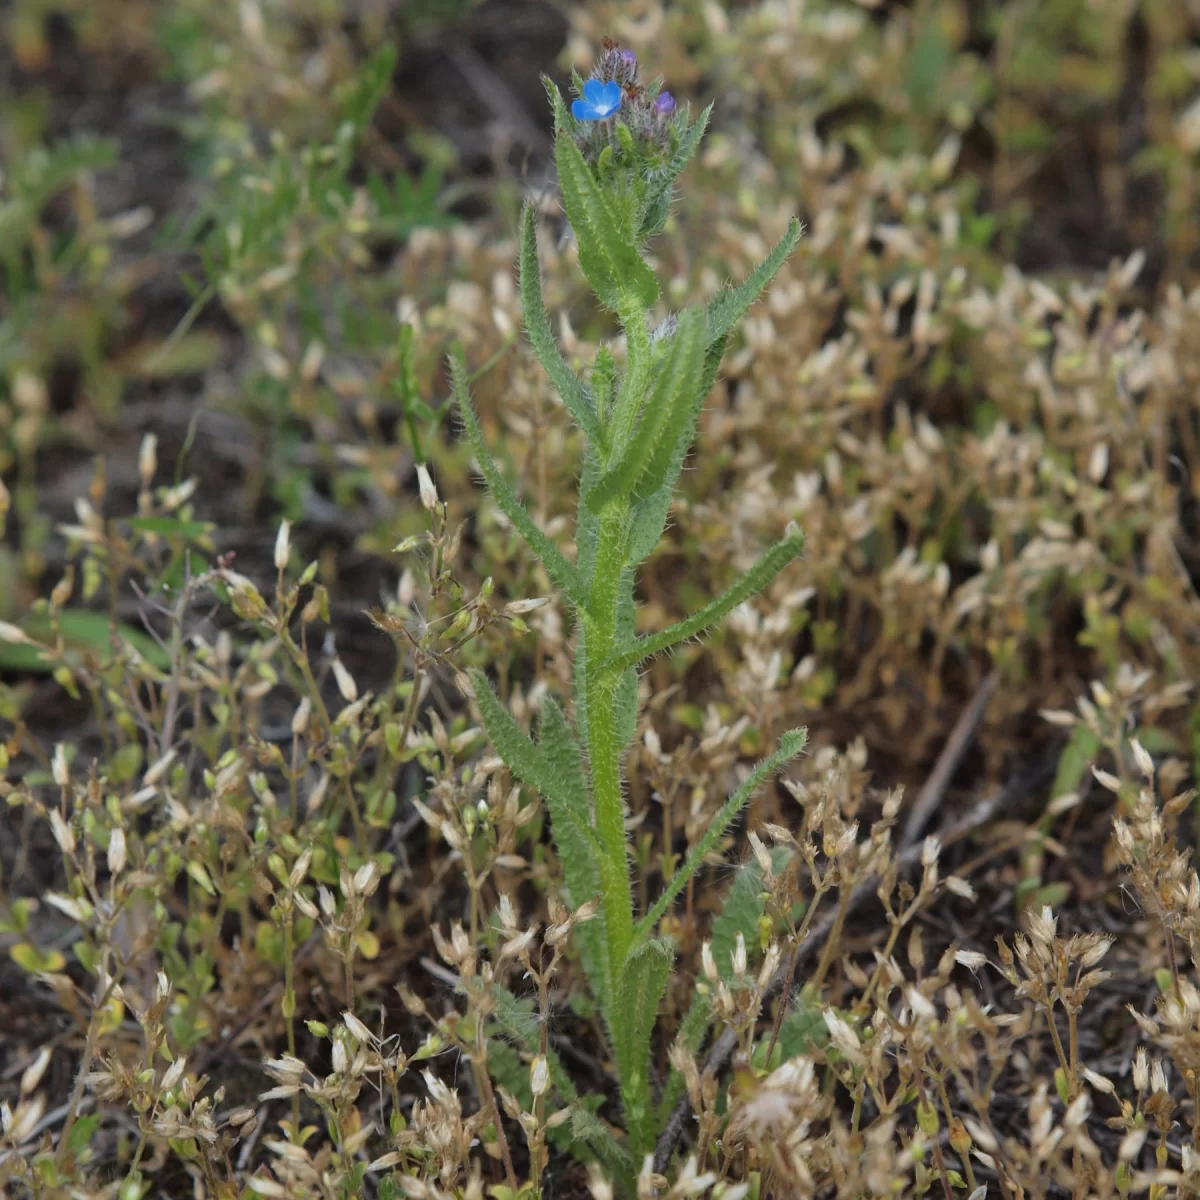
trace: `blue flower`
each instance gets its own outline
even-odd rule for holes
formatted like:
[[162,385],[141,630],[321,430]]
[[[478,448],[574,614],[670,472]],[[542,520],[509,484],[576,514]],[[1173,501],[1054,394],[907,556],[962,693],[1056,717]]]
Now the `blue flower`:
[[578,119],[585,121],[596,121],[605,120],[618,110],[622,102],[623,90],[617,82],[611,80],[603,83],[596,79],[589,79],[583,83],[583,96],[572,103],[571,113]]
[[665,116],[671,114],[676,109],[676,103],[670,92],[664,91],[659,93],[655,100],[655,108],[658,113]]

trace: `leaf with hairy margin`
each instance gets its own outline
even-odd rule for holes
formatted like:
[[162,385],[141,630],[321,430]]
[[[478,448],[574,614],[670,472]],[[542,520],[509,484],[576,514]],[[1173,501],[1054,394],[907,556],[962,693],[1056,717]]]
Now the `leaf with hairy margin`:
[[703,377],[705,320],[699,309],[686,309],[680,316],[678,330],[668,344],[667,352],[635,433],[626,448],[614,447],[614,452],[621,452],[621,460],[603,474],[587,495],[587,505],[597,514],[609,503],[631,494],[650,495],[661,487],[676,446],[695,404],[695,396]]
[[611,1032],[631,1144],[635,1154],[645,1153],[652,1142],[654,1113],[631,1111],[630,1100],[639,1094],[648,1095],[647,1081],[638,1079],[649,1068],[651,1039],[674,960],[674,947],[669,938],[643,940],[632,949],[619,972]]
[[705,356],[705,370],[698,392],[699,398],[689,421],[674,449],[662,486],[657,492],[639,501],[634,507],[631,527],[629,557],[630,563],[638,563],[649,555],[662,535],[676,484],[686,455],[694,440],[698,418],[704,403],[711,391],[724,353],[726,338],[722,337],[707,348]]
[[742,284],[723,288],[709,303],[706,310],[707,334],[710,343],[727,334],[758,298],[777,273],[796,246],[802,235],[802,228],[797,218],[792,218],[782,238]]
[[480,470],[495,501],[543,564],[552,582],[563,591],[577,608],[586,608],[587,592],[576,569],[565,557],[556,545],[535,523],[513,492],[492,457],[468,392],[465,365],[457,354],[449,359],[455,396]]
[[553,334],[543,297],[537,247],[536,214],[532,205],[526,202],[522,212],[519,269],[519,289],[522,301],[526,330],[539,360],[564,403],[589,438],[600,442],[601,432],[591,394],[567,363]]
[[[710,939],[713,958],[721,977],[727,981],[733,978],[731,958],[740,932],[748,946],[753,946],[758,938],[760,920],[765,910],[764,884],[762,871],[757,861],[752,857],[738,869],[720,912],[714,920]],[[698,1053],[711,1018],[711,992],[696,991],[676,1037],[690,1053]],[[673,1069],[659,1105],[660,1124],[675,1106],[685,1087],[684,1076]],[[785,870],[793,856],[790,850],[782,846],[770,849],[773,870],[778,875]]]

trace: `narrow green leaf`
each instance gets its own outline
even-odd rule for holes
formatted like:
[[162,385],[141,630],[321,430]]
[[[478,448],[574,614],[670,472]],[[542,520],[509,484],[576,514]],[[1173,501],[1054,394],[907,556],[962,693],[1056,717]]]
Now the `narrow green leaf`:
[[615,671],[627,669],[662,651],[698,635],[713,626],[745,600],[763,590],[778,573],[802,551],[805,543],[804,535],[798,532],[777,542],[759,561],[734,584],[718,597],[691,616],[655,634],[641,637],[626,648],[603,662],[597,669],[601,671]]
[[676,445],[688,421],[702,377],[704,362],[704,317],[698,309],[688,308],[680,316],[678,329],[671,341],[656,384],[645,406],[640,423],[620,462],[605,473],[587,495],[587,504],[597,514],[608,504],[635,491],[643,495],[653,494],[661,486]]
[[707,310],[707,335],[710,344],[730,331],[733,326],[746,312],[770,282],[799,242],[803,230],[798,220],[792,218],[784,235],[763,261],[742,284],[725,288],[710,301]]
[[496,502],[544,565],[553,583],[563,591],[577,608],[587,608],[587,595],[576,569],[535,523],[513,492],[492,458],[468,393],[465,365],[457,354],[449,359],[455,396],[482,474]]
[[[568,134],[561,132],[555,139],[555,155],[564,206],[578,245],[580,265],[594,292],[604,305],[616,313],[633,305],[643,310],[650,308],[658,299],[659,289],[657,278],[639,254],[631,232],[625,231],[605,192],[597,182],[578,147]],[[566,109],[555,89],[556,109]]]
[[[497,752],[518,778],[539,793],[546,802],[570,900],[576,907],[601,894],[604,882],[613,870],[590,819],[577,746],[561,713],[551,701],[541,709],[545,733],[548,729],[551,752],[535,745],[496,696],[484,674],[477,669],[471,672],[472,683],[487,733]],[[598,998],[607,997],[608,964],[602,913],[579,927],[579,943],[584,952],[584,965]],[[572,769],[567,761],[571,746],[575,746],[576,766]],[[555,759],[566,769],[559,771]]]
[[596,1156],[601,1165],[613,1179],[632,1179],[637,1172],[633,1157],[628,1148],[616,1139],[607,1126],[589,1109],[580,1107],[573,1111],[570,1125],[573,1135],[588,1146]]
[[613,1043],[631,1147],[637,1156],[646,1150],[646,1133],[651,1123],[648,1079],[651,1038],[674,960],[674,948],[669,939],[649,939],[636,944],[621,967],[610,1035]]
[[[546,696],[540,708],[540,749],[548,770],[558,782],[561,803],[570,807],[570,814],[558,810],[559,801],[547,797],[554,837],[563,866],[570,905],[579,905],[599,893],[600,876],[592,857],[594,849],[579,832],[582,828],[593,834],[590,795],[583,768],[581,749],[562,710],[552,698]],[[586,973],[600,1006],[605,1008],[608,992],[608,960],[603,917],[601,912],[593,920],[577,925],[574,932]]]
[[[731,957],[735,949],[738,935],[742,935],[747,945],[751,947],[758,941],[760,919],[765,911],[764,882],[761,868],[755,857],[751,857],[736,870],[734,881],[727,893],[720,912],[713,921],[710,939],[712,954],[722,977],[728,980],[733,977]],[[785,846],[776,846],[769,849],[772,871],[778,876],[786,869],[793,853]]]
[[685,132],[656,186],[647,195],[644,201],[638,231],[638,240],[643,240],[659,232],[665,224],[669,210],[671,194],[677,179],[696,152],[707,128],[713,106],[711,102],[703,110],[698,119]]
[[[620,747],[628,747],[636,731],[638,704],[638,692],[637,671],[632,667],[623,672],[613,692],[613,702],[615,715],[614,730]],[[622,572],[615,630],[615,637],[618,644],[624,644],[634,639],[636,628],[636,608],[633,591],[634,581],[634,571],[629,567]]]
[[[566,828],[559,831],[559,839],[578,832],[585,854],[563,859],[569,882],[572,872],[580,879],[588,879],[594,870],[587,865],[597,855],[604,855],[598,837],[580,811],[571,781],[560,776],[546,755],[521,728],[496,695],[482,670],[472,669],[470,676],[486,730],[496,750],[518,778],[543,796],[551,808],[552,821],[558,811]],[[574,896],[575,903],[582,903],[598,892],[599,888]]]
[[663,483],[658,491],[638,501],[634,507],[630,533],[628,559],[629,563],[638,563],[649,555],[662,535],[677,480],[687,453],[694,439],[697,421],[705,401],[711,392],[724,352],[726,336],[709,345],[706,351],[704,371],[689,420],[673,451]]
[[540,748],[548,767],[562,783],[563,800],[569,803],[580,819],[587,821],[590,816],[589,792],[583,769],[581,751],[566,716],[555,700],[547,694],[540,705]]
[[[540,1046],[541,1019],[531,998],[520,998],[500,984],[493,982],[492,991],[496,1004],[492,1015],[503,1034],[529,1053],[538,1053]],[[564,1102],[568,1104],[574,1103],[578,1097],[577,1089],[553,1048],[547,1047],[546,1055],[551,1081]],[[529,1091],[529,1074],[526,1068],[523,1083],[519,1085],[525,1093]],[[518,1089],[501,1080],[507,1089],[518,1095]]]
[[[713,922],[710,941],[713,957],[722,978],[732,979],[731,957],[739,932],[749,947],[757,938],[759,922],[765,909],[762,870],[752,857],[738,869],[719,913]],[[692,1054],[699,1050],[711,1016],[711,992],[696,991],[676,1036]],[[672,1070],[659,1105],[660,1125],[674,1107],[686,1085],[681,1072]],[[778,874],[785,869],[792,855],[786,847],[774,847],[771,852],[773,870]]]
[[568,365],[553,334],[542,293],[536,234],[536,214],[532,204],[526,203],[522,212],[519,272],[519,286],[527,333],[538,357],[565,405],[590,439],[601,442],[601,432],[591,395]]
[[806,730],[802,728],[789,731],[781,737],[779,748],[770,756],[759,764],[721,809],[679,871],[674,875],[657,902],[639,923],[635,931],[635,940],[647,937],[666,913],[675,898],[695,873],[729,826],[745,806],[759,785],[785,763],[803,751],[807,738]]

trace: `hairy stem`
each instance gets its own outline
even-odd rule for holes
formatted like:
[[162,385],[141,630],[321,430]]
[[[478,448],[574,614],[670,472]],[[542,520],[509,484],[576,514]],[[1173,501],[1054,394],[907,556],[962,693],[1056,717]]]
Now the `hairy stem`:
[[[619,740],[615,702],[617,676],[597,670],[588,672],[586,680],[586,702],[588,714],[588,750],[592,774],[595,825],[611,867],[604,875],[603,898],[610,966],[610,995],[615,995],[620,969],[633,940],[633,914],[621,773],[622,746]],[[590,612],[585,618],[590,656],[600,660],[611,656],[615,646],[620,587],[627,542],[628,507],[622,503],[605,514],[600,523]]]

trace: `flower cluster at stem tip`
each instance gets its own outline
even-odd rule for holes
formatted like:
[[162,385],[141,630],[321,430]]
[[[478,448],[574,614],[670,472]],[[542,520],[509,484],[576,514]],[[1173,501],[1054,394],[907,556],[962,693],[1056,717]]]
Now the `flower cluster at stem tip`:
[[619,121],[628,131],[643,165],[653,166],[653,160],[673,150],[678,135],[673,118],[678,107],[670,91],[663,90],[661,78],[646,87],[638,83],[638,61],[635,53],[606,38],[603,52],[589,77],[583,81],[576,80],[577,97],[569,109],[577,124],[573,137],[587,159],[594,163],[605,146],[612,146],[614,153],[620,153],[623,145],[616,128]]

